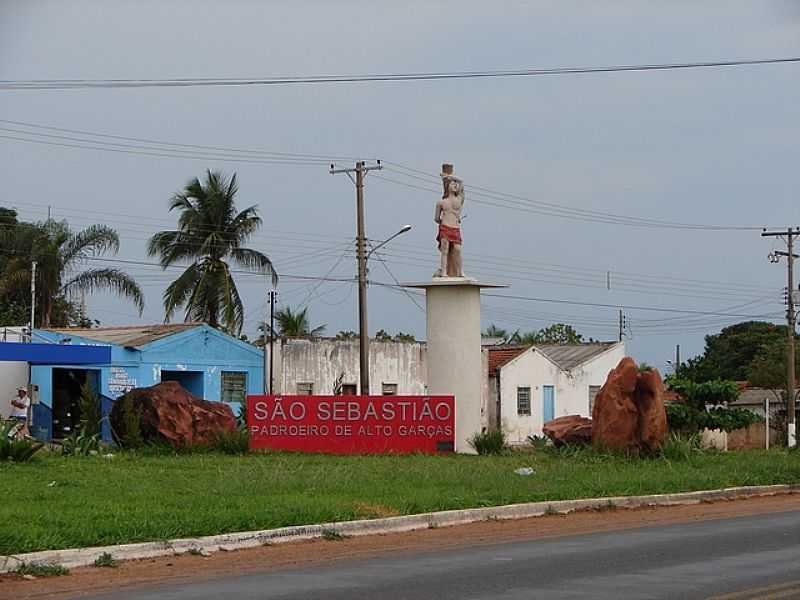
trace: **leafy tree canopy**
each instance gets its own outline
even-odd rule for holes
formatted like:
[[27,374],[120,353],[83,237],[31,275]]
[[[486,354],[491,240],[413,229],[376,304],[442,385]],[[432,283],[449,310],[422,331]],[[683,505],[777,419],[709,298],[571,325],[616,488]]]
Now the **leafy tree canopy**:
[[757,321],[749,321],[726,327],[718,334],[706,336],[704,352],[701,356],[691,359],[679,368],[682,377],[696,381],[707,381],[717,379],[738,380],[747,380],[750,367],[757,355],[764,352],[764,348],[785,347],[787,333],[786,326]]

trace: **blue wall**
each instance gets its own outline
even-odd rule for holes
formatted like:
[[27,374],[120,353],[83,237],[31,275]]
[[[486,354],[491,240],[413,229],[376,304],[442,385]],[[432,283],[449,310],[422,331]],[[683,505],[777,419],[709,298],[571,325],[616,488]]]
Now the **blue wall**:
[[[220,401],[222,372],[245,372],[248,394],[259,394],[263,392],[263,354],[262,350],[209,327],[202,325],[136,348],[105,344],[111,348],[111,365],[88,365],[76,367],[65,365],[31,365],[31,383],[39,386],[39,401],[41,406],[34,415],[34,427],[47,427],[52,435],[51,415],[53,390],[53,369],[66,368],[97,370],[99,374],[99,392],[103,400],[104,412],[110,412],[113,402],[127,391],[136,387],[146,387],[161,383],[161,371],[182,372],[197,372],[202,379],[202,397],[207,400]],[[57,343],[69,338],[72,345],[101,344],[88,338],[81,338],[71,334],[39,330],[38,334]],[[230,405],[237,415],[240,407],[235,403]],[[104,427],[104,438],[110,439],[110,432]]]

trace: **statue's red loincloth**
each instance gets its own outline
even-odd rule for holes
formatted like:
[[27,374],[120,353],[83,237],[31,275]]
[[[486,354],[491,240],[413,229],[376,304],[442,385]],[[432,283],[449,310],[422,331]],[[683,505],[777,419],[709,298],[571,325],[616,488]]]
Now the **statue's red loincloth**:
[[452,243],[460,245],[462,244],[461,232],[459,227],[451,227],[440,223],[438,234],[436,239],[440,249],[441,247],[441,240],[445,239]]

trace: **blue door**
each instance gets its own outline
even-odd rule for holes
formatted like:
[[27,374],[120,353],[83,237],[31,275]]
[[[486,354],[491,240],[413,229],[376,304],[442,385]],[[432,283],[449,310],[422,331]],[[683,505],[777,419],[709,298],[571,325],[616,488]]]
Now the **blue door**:
[[554,419],[555,408],[554,403],[554,386],[545,385],[543,388],[543,420],[545,423]]

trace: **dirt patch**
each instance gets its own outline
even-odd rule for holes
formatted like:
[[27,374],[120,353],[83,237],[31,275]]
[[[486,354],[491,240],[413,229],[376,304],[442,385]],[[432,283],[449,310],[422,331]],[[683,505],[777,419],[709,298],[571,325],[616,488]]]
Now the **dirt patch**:
[[379,504],[368,503],[364,502],[359,502],[355,504],[356,512],[359,518],[370,519],[385,518],[397,516],[400,516],[400,512],[390,507]]
[[31,580],[25,580],[13,575],[0,576],[0,598],[20,600],[47,600],[83,596],[123,588],[198,580],[295,567],[347,559],[361,559],[393,553],[418,554],[452,548],[635,528],[770,513],[800,510],[796,493],[776,496],[668,507],[656,507],[577,512],[566,515],[554,515],[518,520],[492,520],[454,527],[435,528],[406,533],[349,538],[335,543],[324,540],[280,544],[232,552],[219,552],[207,557],[188,554],[120,563],[117,569],[89,567],[74,570],[70,576]]

